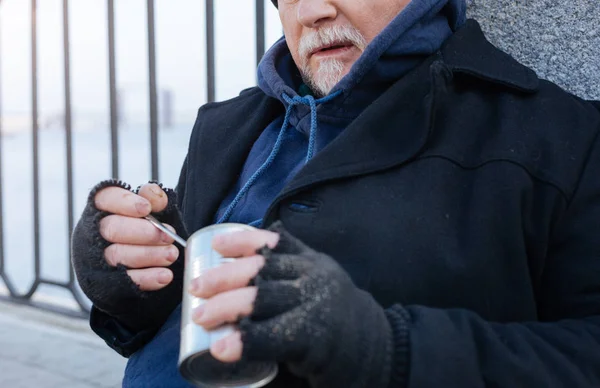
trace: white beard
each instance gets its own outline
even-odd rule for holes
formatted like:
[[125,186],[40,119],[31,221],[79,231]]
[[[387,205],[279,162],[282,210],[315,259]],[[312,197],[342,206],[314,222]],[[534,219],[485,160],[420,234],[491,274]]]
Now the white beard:
[[367,44],[365,39],[357,29],[352,26],[348,25],[346,26],[336,26],[328,27],[317,30],[302,38],[299,47],[299,54],[302,59],[301,69],[300,70],[305,83],[320,97],[328,95],[344,76],[344,63],[336,59],[326,59],[319,61],[317,70],[313,73],[309,64],[309,55],[315,49],[321,46],[338,42],[350,43],[363,52]]
[[302,70],[304,80],[310,88],[320,97],[328,95],[331,91],[341,80],[344,76],[344,64],[342,61],[335,59],[327,59],[320,61],[318,70],[314,75],[309,67],[307,66]]

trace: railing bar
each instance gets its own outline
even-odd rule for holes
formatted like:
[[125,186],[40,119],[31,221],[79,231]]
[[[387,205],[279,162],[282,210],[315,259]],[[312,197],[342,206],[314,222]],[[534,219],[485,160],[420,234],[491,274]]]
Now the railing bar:
[[256,0],[256,61],[257,67],[260,62],[265,52],[265,0]]
[[48,285],[55,286],[68,289],[70,290],[70,283],[68,282],[62,282],[54,280],[42,278],[39,279],[39,283],[40,285],[43,284]]
[[85,299],[74,289],[74,284],[71,282],[62,282],[54,280],[42,278],[38,282],[38,286],[43,284],[57,287],[64,288],[70,291],[73,297],[82,311],[89,312],[89,310],[87,307]]
[[[40,211],[39,207],[40,203],[39,192],[39,130],[38,119],[39,115],[38,108],[38,91],[37,68],[37,0],[31,0],[31,73],[32,81],[31,85],[32,89],[32,142],[33,164],[33,209],[34,227],[33,231],[34,245],[35,273],[35,280],[39,279],[40,273]],[[35,290],[35,281],[34,286],[30,292],[32,294]]]
[[[0,189],[0,277],[2,280],[11,297],[17,296],[17,291],[12,282],[8,277],[8,275],[5,271],[5,256],[4,231],[3,190]],[[0,187],[7,187],[3,183],[3,165],[2,154],[3,138],[2,134],[3,130],[2,101],[2,93],[1,62],[0,64]],[[2,46],[0,46],[0,62],[2,58]],[[0,19],[0,42],[1,42],[1,28],[2,24]],[[0,12],[0,18],[2,15]]]
[[89,314],[85,311],[76,311],[71,309],[65,308],[48,303],[44,302],[33,301],[29,299],[25,299],[24,297],[5,297],[0,294],[0,301],[4,301],[17,304],[22,305],[28,306],[51,312],[58,314],[75,318],[80,318],[85,319],[89,317]]
[[37,290],[41,282],[39,277],[36,277],[33,284],[32,285],[28,292],[24,294],[16,295],[17,297],[21,298],[30,299],[32,296]]
[[154,0],[147,0],[147,15],[148,49],[149,83],[149,95],[150,117],[151,173],[152,179],[157,181],[159,180],[158,157],[158,131],[157,92],[156,69],[156,56],[155,33]]
[[[4,276],[4,262],[5,258],[4,253],[4,230],[3,223],[4,225],[3,214],[3,190],[0,189],[0,275]],[[3,183],[3,166],[2,161],[3,154],[2,150],[3,140],[3,130],[2,126],[3,122],[2,111],[2,76],[1,71],[2,67],[1,62],[0,63],[0,187],[7,187]],[[0,20],[0,43],[1,43],[1,28],[3,24]],[[0,46],[0,61],[2,58],[2,54],[1,45]],[[2,14],[0,12],[0,18],[1,19]]]
[[118,128],[119,124],[118,119],[119,111],[117,98],[116,79],[115,41],[115,23],[114,0],[108,0],[107,6],[108,22],[108,48],[109,70],[109,88],[110,110],[110,122],[111,144],[112,177],[115,179],[119,179],[119,163],[118,140]]
[[[67,204],[68,244],[68,257],[66,258],[70,264],[71,250],[70,237],[72,233],[74,225],[74,211],[73,162],[72,118],[71,91],[70,56],[69,14],[69,5],[68,0],[63,0],[63,30],[64,72],[65,114],[66,165],[67,171]],[[72,266],[69,264],[69,285],[74,285],[75,277]]]
[[207,67],[207,98],[208,102],[214,102],[216,97],[215,88],[215,47],[214,4],[214,0],[205,0],[206,12],[206,47],[207,61],[206,65]]
[[4,284],[12,297],[16,297],[19,295],[17,290],[13,283],[8,276],[8,274],[4,272],[0,272],[0,277],[4,283]]

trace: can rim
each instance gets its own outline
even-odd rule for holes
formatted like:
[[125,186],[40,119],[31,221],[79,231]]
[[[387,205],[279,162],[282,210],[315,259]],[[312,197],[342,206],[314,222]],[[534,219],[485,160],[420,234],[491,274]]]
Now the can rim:
[[253,382],[238,381],[234,381],[230,383],[224,382],[213,384],[202,382],[190,369],[191,364],[198,358],[205,357],[209,350],[205,350],[193,354],[187,357],[179,363],[178,368],[181,375],[189,382],[202,388],[259,388],[264,386],[271,382],[275,378],[278,373],[279,368],[277,363],[272,363],[265,371],[264,376]]
[[215,224],[204,227],[198,230],[188,237],[188,241],[196,235],[208,232],[217,229],[233,228],[233,227],[249,231],[257,230],[256,228],[249,225],[238,223],[223,223],[219,224]]

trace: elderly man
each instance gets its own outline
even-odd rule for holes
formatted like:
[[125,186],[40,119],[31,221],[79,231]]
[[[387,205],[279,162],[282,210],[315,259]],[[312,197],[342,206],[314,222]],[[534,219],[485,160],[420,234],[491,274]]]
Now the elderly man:
[[271,48],[259,66],[259,84],[233,100],[201,107],[190,140],[190,147],[175,191],[150,183],[131,193],[126,183],[103,181],[93,191],[73,237],[73,262],[82,288],[94,303],[91,326],[113,348],[129,358],[124,387],[190,387],[177,372],[183,258],[170,239],[140,217],[152,213],[183,236],[214,223],[237,222],[261,227],[213,240],[213,248],[238,260],[207,272],[185,291],[208,300],[193,316],[207,330],[228,322],[239,322],[239,331],[215,343],[210,351],[219,361],[262,360],[277,362],[281,371],[269,387],[600,387],[600,114],[592,105],[544,80],[487,41],[475,20],[466,21],[464,0],[279,0],[277,5],[286,36]]

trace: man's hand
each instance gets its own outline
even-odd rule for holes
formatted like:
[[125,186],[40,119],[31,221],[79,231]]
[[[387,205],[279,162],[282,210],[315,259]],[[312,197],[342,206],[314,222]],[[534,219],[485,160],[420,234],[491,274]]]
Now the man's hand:
[[155,291],[163,288],[173,280],[173,273],[167,268],[177,259],[179,252],[172,239],[143,218],[149,214],[159,212],[166,208],[168,201],[167,196],[159,185],[150,183],[142,186],[139,191],[139,195],[119,187],[108,187],[98,192],[94,198],[95,205],[99,210],[111,213],[100,221],[100,235],[111,244],[104,250],[104,258],[110,266],[115,267],[120,264],[128,268],[127,273],[134,283],[138,285],[142,291]]
[[172,240],[143,217],[152,213],[159,221],[171,225],[184,240],[188,235],[178,204],[178,197],[174,190],[152,183],[142,186],[135,192],[130,191],[130,186],[124,182],[110,179],[98,183],[89,193],[86,205],[79,220],[75,226],[71,239],[72,249],[71,261],[81,289],[93,304],[93,313],[103,321],[95,327],[102,329],[112,320],[126,331],[134,333],[152,333],[163,324],[181,300],[183,282],[184,260],[180,259],[182,249],[176,249]]
[[357,288],[347,273],[334,259],[307,246],[287,232],[278,221],[267,231],[244,232],[221,236],[213,241],[213,247],[226,257],[241,257],[236,261],[208,271],[195,281],[190,292],[208,300],[195,312],[194,321],[209,330],[227,322],[239,322],[239,331],[214,343],[210,350],[214,357],[225,362],[242,360],[284,363],[293,374],[307,379],[311,387],[383,387],[388,385],[393,354],[391,326],[382,307],[367,293]]
[[[248,285],[252,279],[256,277],[265,262],[264,257],[256,254],[257,249],[266,246],[273,248],[279,240],[279,234],[263,230],[255,231],[245,231],[216,236],[213,241],[213,248],[225,257],[239,258],[234,262],[228,263],[207,271],[200,277],[193,281],[189,291],[192,295],[208,300],[194,312],[194,321],[208,330],[215,328],[225,323],[232,323],[251,314],[258,289]],[[240,333],[237,332],[216,342],[211,348],[211,352],[214,357],[225,362],[235,362],[241,358],[243,346]]]

